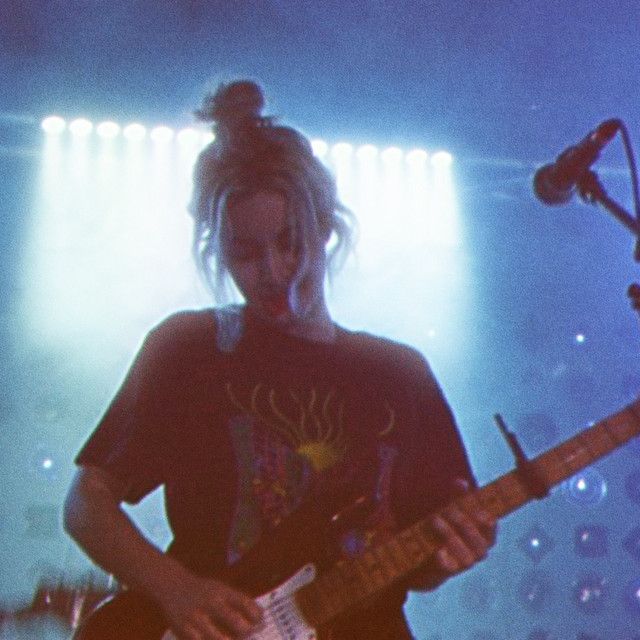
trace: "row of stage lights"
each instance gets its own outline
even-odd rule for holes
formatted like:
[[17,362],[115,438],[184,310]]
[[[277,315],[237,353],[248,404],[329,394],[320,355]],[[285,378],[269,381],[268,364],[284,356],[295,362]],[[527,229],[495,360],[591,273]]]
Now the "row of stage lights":
[[[148,139],[155,143],[166,144],[175,140],[182,144],[203,146],[214,140],[214,134],[210,132],[203,132],[193,128],[186,128],[177,131],[167,126],[146,127],[138,122],[122,126],[113,121],[103,121],[96,124],[85,118],[79,118],[69,121],[57,116],[48,116],[41,121],[41,128],[47,135],[56,136],[68,132],[75,138],[86,138],[94,134],[105,140],[112,140],[122,136],[126,141],[139,142]],[[391,147],[381,150],[369,143],[356,148],[349,143],[341,142],[331,145],[320,139],[313,139],[312,144],[315,155],[323,159],[329,154],[337,160],[348,159],[355,155],[357,159],[365,162],[374,161],[379,157],[383,162],[398,163],[404,159],[409,166],[425,166],[428,160],[434,168],[447,168],[452,164],[453,158],[451,154],[445,151],[438,151],[431,154],[422,149],[413,149],[407,152],[397,147]]]

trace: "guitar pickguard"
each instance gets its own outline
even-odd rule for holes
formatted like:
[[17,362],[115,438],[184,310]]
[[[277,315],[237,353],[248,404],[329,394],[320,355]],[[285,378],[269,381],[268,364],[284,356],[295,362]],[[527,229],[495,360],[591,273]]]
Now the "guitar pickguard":
[[[263,623],[244,640],[316,640],[317,636],[315,629],[309,626],[303,617],[295,601],[294,595],[299,589],[313,581],[316,576],[316,567],[312,564],[307,564],[282,584],[267,593],[256,598],[256,602],[264,609]],[[163,635],[161,640],[176,640],[175,635],[169,631]]]

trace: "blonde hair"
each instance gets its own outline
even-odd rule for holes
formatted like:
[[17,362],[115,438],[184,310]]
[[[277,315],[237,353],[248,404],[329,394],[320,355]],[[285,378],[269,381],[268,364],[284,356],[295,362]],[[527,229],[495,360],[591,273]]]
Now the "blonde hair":
[[292,128],[276,124],[273,118],[263,116],[264,96],[261,87],[253,81],[243,80],[220,85],[214,93],[207,95],[196,115],[200,120],[213,123],[214,140],[200,153],[195,166],[190,211],[194,219],[193,254],[197,266],[217,301],[228,301],[228,271],[221,245],[221,239],[226,210],[231,200],[249,196],[259,191],[271,190],[284,194],[289,210],[295,219],[294,228],[301,257],[299,271],[304,268],[311,245],[320,238],[325,244],[329,275],[340,266],[352,246],[355,222],[351,212],[338,200],[336,182],[327,169],[314,154],[310,143],[304,135]]

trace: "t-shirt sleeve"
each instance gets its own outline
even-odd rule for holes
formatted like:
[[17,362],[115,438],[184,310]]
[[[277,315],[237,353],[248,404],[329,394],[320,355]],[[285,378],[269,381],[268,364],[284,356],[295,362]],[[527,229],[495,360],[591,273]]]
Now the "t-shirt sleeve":
[[416,356],[411,373],[415,383],[415,404],[416,418],[413,422],[415,431],[409,435],[410,441],[407,445],[407,451],[404,479],[408,493],[412,496],[410,503],[405,505],[406,511],[401,518],[405,523],[414,521],[444,506],[457,495],[455,480],[461,478],[467,480],[471,488],[476,487],[477,483],[468,460],[466,449],[451,409],[427,361],[421,356]]
[[96,466],[104,470],[121,483],[125,490],[124,501],[134,504],[164,482],[167,454],[171,449],[168,409],[171,369],[171,359],[166,338],[161,329],[156,329],[147,336],[122,384],[96,428],[76,457],[75,464]]

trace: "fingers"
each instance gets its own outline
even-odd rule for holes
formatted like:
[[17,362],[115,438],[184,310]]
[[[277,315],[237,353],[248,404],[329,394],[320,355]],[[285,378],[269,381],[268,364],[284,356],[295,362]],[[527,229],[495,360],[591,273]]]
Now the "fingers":
[[[496,522],[494,517],[486,511],[474,506],[464,510],[460,505],[452,504],[437,514],[432,519],[432,526],[434,531],[442,541],[442,546],[436,554],[436,560],[441,569],[450,573],[460,572],[486,557],[489,548],[494,544],[496,535]],[[468,491],[468,483],[461,479],[456,482],[456,487],[462,492]]]
[[[211,635],[212,640],[226,640],[230,637],[242,637],[249,633],[262,620],[262,609],[256,604],[254,600],[242,593],[223,585],[217,585],[218,596],[209,609],[210,620],[213,624],[207,625],[207,632],[212,633],[211,629],[216,629],[219,635]],[[228,630],[231,636],[227,636],[220,633],[220,629]]]
[[262,608],[249,597],[216,580],[190,577],[185,584],[184,589],[179,589],[174,592],[174,596],[164,608],[173,629],[180,640],[229,640],[245,637],[259,624],[262,618]]

